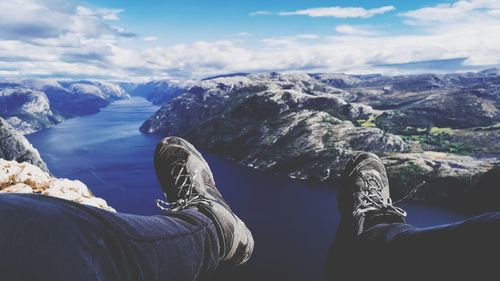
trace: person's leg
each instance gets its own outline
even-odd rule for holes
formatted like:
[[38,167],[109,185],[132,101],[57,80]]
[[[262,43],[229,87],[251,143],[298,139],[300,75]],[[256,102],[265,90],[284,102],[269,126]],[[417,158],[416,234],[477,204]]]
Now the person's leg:
[[328,279],[339,280],[361,280],[366,278],[381,277],[388,279],[400,279],[429,278],[434,279],[439,276],[462,278],[468,276],[487,276],[497,269],[493,264],[499,260],[495,257],[500,251],[500,214],[496,213],[482,215],[456,224],[420,229],[405,223],[404,218],[406,214],[402,209],[393,206],[389,196],[389,188],[385,169],[379,158],[372,154],[362,153],[349,162],[343,176],[343,184],[339,191],[338,203],[342,219],[327,264]]
[[168,202],[157,200],[158,207],[174,211],[180,211],[190,209],[196,210],[212,219],[216,227],[220,244],[220,258],[223,263],[230,266],[237,266],[246,262],[251,256],[254,245],[254,241],[251,233],[242,220],[235,215],[216,187],[214,178],[208,164],[202,156],[200,152],[195,149],[193,145],[183,139],[176,137],[167,137],[160,142],[156,148],[154,161],[156,174]]
[[211,171],[199,152],[187,142],[178,138],[166,138],[159,144],[155,153],[155,169],[163,191],[168,195],[167,202],[159,200],[158,205],[164,214],[155,216],[142,216],[114,213],[61,199],[38,195],[0,194],[0,280],[129,280],[133,281],[178,280],[194,280],[211,272],[221,265],[236,266],[248,261],[253,249],[253,237],[243,222],[233,213],[216,188]]
[[1,194],[0,202],[0,280],[76,280],[152,280],[192,280],[201,275],[213,271],[219,264],[219,245],[217,231],[211,219],[194,210],[189,210],[154,216],[140,216],[114,213],[64,200],[41,195]]
[[422,277],[443,276],[458,278],[471,277],[484,280],[490,278],[493,274],[499,278],[500,272],[498,266],[500,250],[500,213],[487,213],[457,223],[427,228],[419,228],[406,224],[379,224],[368,229],[359,236],[358,241],[362,252],[373,251],[383,252],[386,260],[391,262],[399,272],[411,272],[418,268],[414,275]]
[[329,254],[326,265],[328,280],[360,280],[373,277],[371,271],[385,268],[378,266],[379,262],[384,263],[385,259],[381,257],[385,252],[375,251],[379,249],[372,249],[366,252],[366,246],[359,238],[367,229],[380,223],[403,224],[406,213],[401,209],[393,206],[389,193],[388,180],[384,165],[376,155],[369,153],[360,153],[348,162],[344,170],[341,185],[338,190],[338,207],[341,217],[335,240]]

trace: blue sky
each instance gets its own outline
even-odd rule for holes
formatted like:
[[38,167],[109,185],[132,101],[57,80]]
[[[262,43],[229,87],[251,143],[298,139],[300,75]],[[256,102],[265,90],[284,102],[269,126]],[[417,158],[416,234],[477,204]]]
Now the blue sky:
[[437,65],[419,61],[441,61],[449,67],[439,67],[448,71],[474,70],[500,65],[500,0],[451,0],[397,1],[391,0],[351,1],[285,0],[211,1],[203,0],[163,1],[140,1],[106,0],[96,1],[30,0],[1,0],[0,5],[0,77],[55,77],[127,80],[145,80],[161,78],[189,79],[230,72],[292,71],[365,73],[382,72],[392,74],[433,71],[422,66]]
[[[199,0],[165,1],[158,0],[150,1],[90,1],[85,2],[96,7],[121,8],[125,10],[120,16],[121,22],[124,26],[133,31],[145,35],[157,36],[166,43],[187,43],[199,40],[223,40],[243,32],[262,37],[283,36],[288,36],[300,33],[314,33],[320,35],[330,35],[335,33],[335,26],[341,24],[376,24],[383,25],[384,29],[396,32],[403,32],[407,27],[401,25],[402,20],[398,13],[436,4],[436,1],[392,1],[388,0],[352,1],[279,0],[215,1]],[[393,5],[396,9],[383,15],[364,18],[307,17],[303,16],[250,16],[251,12],[261,11],[278,12],[293,11],[319,7],[337,7],[361,7],[370,9]]]

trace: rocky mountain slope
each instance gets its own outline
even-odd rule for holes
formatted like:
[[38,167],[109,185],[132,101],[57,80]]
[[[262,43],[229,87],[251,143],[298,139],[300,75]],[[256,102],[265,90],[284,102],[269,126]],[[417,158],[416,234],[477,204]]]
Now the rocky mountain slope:
[[[195,84],[195,81],[159,80],[154,80],[145,83],[133,84],[128,84],[128,87],[124,86],[127,90],[132,96],[140,96],[145,98],[152,103],[156,105],[160,105],[172,100],[190,88]],[[123,82],[122,85],[126,85]]]
[[245,75],[230,77],[218,77],[198,82],[177,98],[168,102],[141,126],[141,131],[148,133],[157,133],[184,137],[202,147],[229,157],[247,166],[304,179],[336,180],[350,157],[360,151],[372,151],[382,156],[388,167],[396,194],[403,194],[424,178],[428,181],[424,191],[419,194],[420,198],[445,199],[455,193],[463,193],[470,189],[479,178],[499,166],[500,144],[500,75],[495,69],[477,73],[438,75],[415,75],[401,76],[325,74],[281,74]]
[[0,117],[4,118],[17,130],[23,133],[30,133],[50,126],[58,123],[65,119],[97,113],[102,108],[106,106],[113,101],[129,97],[128,93],[118,83],[102,82],[78,81],[59,81],[48,79],[35,79],[15,80],[0,80]]
[[40,155],[36,149],[30,144],[26,138],[19,133],[14,130],[4,119],[0,118],[0,158],[7,160],[14,160],[20,162],[26,162],[34,165],[46,172],[49,172],[45,163],[41,158]]

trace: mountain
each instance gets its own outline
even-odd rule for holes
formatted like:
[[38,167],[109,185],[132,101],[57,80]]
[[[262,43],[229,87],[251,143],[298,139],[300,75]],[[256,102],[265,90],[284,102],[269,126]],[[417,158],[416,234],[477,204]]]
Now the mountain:
[[[356,119],[367,118],[375,112],[371,107],[360,104],[347,103],[344,98],[350,96],[349,93],[318,82],[307,75],[282,75],[273,73],[268,75],[225,78],[219,78],[202,81],[187,92],[164,106],[140,128],[143,132],[152,133],[157,132],[184,136],[207,148],[235,159],[243,164],[288,174],[293,177],[306,178],[328,178],[332,174],[337,175],[341,172],[337,165],[329,165],[330,157],[337,155],[352,155],[355,150],[371,149],[379,152],[392,151],[404,151],[409,148],[402,138],[388,134],[377,128],[357,128],[353,123]],[[341,162],[346,163],[344,157]]]
[[69,118],[94,114],[113,101],[130,97],[128,94],[119,84],[108,82],[74,81],[58,81],[50,79],[31,79],[17,80],[11,79],[0,81],[0,116],[4,118],[17,130],[24,133],[30,133],[48,127]]
[[30,144],[26,138],[19,133],[14,130],[4,119],[0,118],[0,159],[10,160],[14,160],[18,162],[27,162],[36,166],[42,170],[48,173],[48,169],[45,163],[42,159],[38,151]]
[[347,160],[361,150],[378,153],[387,164],[395,195],[401,195],[410,190],[423,179],[429,182],[416,198],[442,200],[456,194],[462,194],[471,188],[477,180],[500,165],[499,131],[500,77],[497,72],[490,70],[476,73],[408,75],[400,76],[329,74],[270,74],[221,77],[200,81],[178,97],[168,102],[141,126],[141,132],[181,136],[204,148],[231,158],[244,165],[297,178],[319,180],[337,180]]
[[140,96],[145,98],[152,103],[158,105],[168,102],[172,100],[178,96],[183,93],[188,89],[194,85],[194,81],[159,80],[155,80],[148,82],[139,84],[135,84],[127,89],[131,96]]
[[[500,145],[498,141],[498,127],[500,123],[500,76],[497,70],[488,70],[477,73],[449,74],[441,75],[431,74],[396,76],[392,77],[380,76],[374,78],[362,79],[343,88],[353,94],[351,102],[362,103],[381,111],[379,115],[372,117],[371,124],[388,132],[401,135],[407,140],[416,140],[420,142],[425,150],[466,153],[478,156],[500,155]],[[317,77],[324,82],[331,85],[329,80],[322,77]]]

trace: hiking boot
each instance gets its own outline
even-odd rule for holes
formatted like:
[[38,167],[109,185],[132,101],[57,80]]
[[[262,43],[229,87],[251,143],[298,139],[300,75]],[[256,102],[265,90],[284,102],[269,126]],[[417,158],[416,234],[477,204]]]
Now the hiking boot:
[[339,190],[338,199],[338,204],[341,217],[342,223],[350,226],[352,231],[355,235],[359,235],[372,226],[381,223],[405,223],[406,212],[402,209],[394,206],[390,197],[388,178],[384,166],[379,157],[371,153],[360,153],[351,159],[346,166],[342,179],[342,185]]
[[216,187],[213,175],[208,164],[198,151],[186,140],[176,137],[167,137],[158,144],[154,156],[155,171],[163,191],[167,198],[167,202],[157,199],[158,208],[178,211],[188,208],[194,208],[213,220],[218,232],[220,244],[221,261],[225,264],[235,266],[245,263],[252,254],[254,243],[251,233],[245,225],[232,211]]

